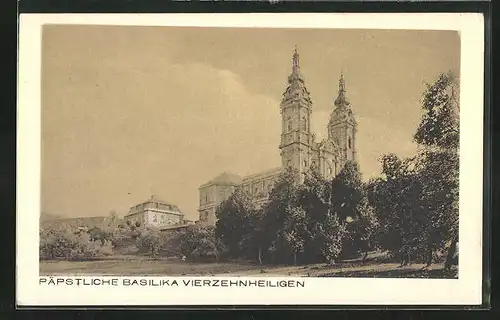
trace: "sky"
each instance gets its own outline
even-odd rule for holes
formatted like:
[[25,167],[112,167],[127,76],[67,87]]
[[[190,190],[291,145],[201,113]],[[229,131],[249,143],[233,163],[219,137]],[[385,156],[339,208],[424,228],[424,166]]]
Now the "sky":
[[345,75],[347,94],[358,122],[356,145],[361,171],[365,180],[380,174],[379,157],[390,152],[409,157],[415,150],[412,138],[421,118],[421,96],[427,83],[432,82],[442,72],[450,70],[460,74],[460,38],[456,31],[441,31],[324,29],[190,28],[170,27],[49,25],[42,29],[42,211],[67,217],[103,216],[114,210],[120,215],[126,214],[128,209],[153,195],[179,206],[188,219],[197,220],[198,187],[223,171],[244,175],[280,166],[279,146],[281,127],[280,100],[290,73],[294,46],[298,48],[302,73],[313,102],[312,129],[319,140],[327,135],[326,127],[337,92],[340,73]]

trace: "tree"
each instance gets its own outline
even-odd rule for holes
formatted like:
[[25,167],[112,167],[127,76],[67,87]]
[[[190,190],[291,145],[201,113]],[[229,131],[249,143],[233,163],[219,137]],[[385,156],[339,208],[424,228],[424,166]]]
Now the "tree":
[[379,222],[378,241],[381,247],[394,254],[399,254],[401,265],[410,264],[412,255],[416,250],[421,242],[420,238],[422,226],[427,222],[422,220],[423,209],[421,204],[420,197],[422,185],[415,173],[413,159],[401,159],[393,154],[382,156],[382,177],[371,181],[367,187],[370,204],[375,208],[378,222]]
[[304,209],[298,206],[288,205],[285,210],[287,214],[284,224],[283,233],[284,239],[291,252],[293,253],[293,262],[295,266],[297,263],[297,254],[304,251],[304,246],[308,231],[307,228],[308,226],[306,213]]
[[204,259],[214,257],[216,261],[219,261],[221,254],[225,251],[225,247],[221,240],[215,235],[215,227],[210,225],[197,224],[188,227],[185,231],[180,234],[180,245],[179,252],[189,258],[195,259],[199,258]]
[[419,155],[420,167],[420,178],[425,182],[423,193],[428,213],[428,226],[424,232],[427,254],[427,265],[432,264],[432,252],[437,249],[443,249],[446,242],[452,242],[447,256],[452,256],[458,240],[459,163],[459,103],[457,98],[458,80],[453,73],[449,72],[439,75],[436,81],[432,84],[427,84],[427,89],[423,95],[422,105],[423,115],[419,126],[414,136],[414,141],[423,147]]
[[48,228],[42,228],[40,231],[40,244],[39,249],[40,259],[45,260],[57,259],[74,260],[85,260],[102,257],[113,253],[113,247],[109,241],[94,241],[87,232],[75,232],[69,228],[63,227],[59,228],[53,227]]
[[164,243],[163,238],[159,230],[151,229],[146,229],[136,238],[137,246],[140,250],[144,250],[148,251],[153,258],[157,258],[161,249],[163,248]]
[[332,180],[332,194],[331,203],[332,205],[338,213],[340,219],[344,220],[349,216],[353,217],[356,213],[356,208],[363,196],[363,186],[361,178],[361,174],[359,170],[359,166],[356,162],[348,161],[336,177]]
[[382,246],[392,252],[400,254],[402,265],[408,264],[415,258],[424,261],[428,267],[432,263],[434,252],[445,248],[446,244],[451,242],[450,251],[454,251],[458,237],[458,184],[459,160],[458,156],[459,140],[458,101],[455,95],[457,89],[455,76],[449,72],[440,75],[434,84],[429,84],[423,95],[422,104],[423,116],[413,138],[420,148],[415,157],[402,159],[394,155],[387,155],[382,158],[382,177],[370,182],[370,202],[375,207],[381,230],[379,239]]
[[363,232],[370,232],[370,226],[367,224],[373,222],[373,217],[366,198],[366,191],[362,179],[358,163],[353,161],[348,161],[336,177],[332,181],[331,192],[331,210],[336,213],[338,217],[341,221],[346,223],[346,232],[343,241],[343,255],[359,254],[363,246],[366,252],[368,249],[368,241],[363,239],[368,239],[369,235]]
[[252,250],[252,244],[250,240],[252,238],[254,219],[256,209],[249,195],[241,189],[237,189],[228,199],[220,204],[216,212],[217,219],[215,231],[216,236],[221,240],[228,249],[230,255],[234,257],[244,255],[249,255]]
[[326,218],[324,223],[319,228],[321,236],[323,240],[323,246],[322,250],[325,258],[330,265],[334,265],[342,250],[342,242],[344,237],[346,233],[346,227],[345,222],[341,221],[336,213],[329,212]]
[[304,250],[305,254],[305,260],[310,263],[321,261],[323,258],[323,239],[319,231],[319,227],[324,223],[330,208],[331,194],[331,183],[322,177],[318,170],[316,168],[312,168],[305,173],[304,182],[300,190],[299,199],[300,205],[305,211],[308,218],[307,221],[307,232],[305,236]]
[[425,146],[457,151],[459,144],[459,105],[456,96],[456,92],[458,89],[458,80],[451,71],[439,75],[436,81],[432,84],[426,84],[427,88],[423,95],[422,104],[422,109],[423,113],[421,121],[414,136],[414,140],[419,144]]
[[361,200],[356,209],[357,213],[352,221],[347,224],[347,238],[349,239],[352,251],[364,252],[363,260],[367,259],[368,252],[374,248],[375,246],[377,231],[379,228],[379,223],[373,207],[369,204],[366,196]]
[[263,218],[265,239],[263,239],[273,262],[282,261],[286,261],[290,257],[292,253],[285,239],[285,222],[291,207],[298,207],[299,191],[299,176],[297,171],[292,168],[287,168],[282,171],[269,195],[269,200],[264,208],[264,216]]

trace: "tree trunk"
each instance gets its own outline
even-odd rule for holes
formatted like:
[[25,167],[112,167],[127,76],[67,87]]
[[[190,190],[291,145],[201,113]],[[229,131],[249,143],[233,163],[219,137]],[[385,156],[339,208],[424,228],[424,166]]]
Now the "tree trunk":
[[259,245],[258,252],[258,260],[260,265],[262,265],[262,249]]
[[363,254],[362,262],[366,262],[365,261],[368,255],[368,251],[365,251],[364,256]]
[[429,267],[432,263],[432,259],[433,251],[431,247],[429,246],[427,250],[426,267]]
[[453,264],[454,257],[455,255],[456,247],[458,240],[458,236],[457,236],[453,238],[453,239],[448,250],[446,259],[445,264],[445,269],[449,270]]

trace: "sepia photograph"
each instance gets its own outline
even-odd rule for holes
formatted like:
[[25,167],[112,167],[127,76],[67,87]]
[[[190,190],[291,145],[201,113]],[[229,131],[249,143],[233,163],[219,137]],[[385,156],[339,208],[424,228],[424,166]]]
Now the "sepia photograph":
[[[264,286],[273,287],[273,279],[284,279],[289,287],[304,287],[304,278],[444,279],[457,281],[462,267],[459,253],[462,225],[463,116],[460,112],[464,80],[461,32],[455,29],[258,27],[49,23],[40,26],[39,150],[38,273],[40,277],[189,277],[194,280],[226,277],[246,288],[249,277],[266,280]],[[465,107],[482,113],[482,101]]]

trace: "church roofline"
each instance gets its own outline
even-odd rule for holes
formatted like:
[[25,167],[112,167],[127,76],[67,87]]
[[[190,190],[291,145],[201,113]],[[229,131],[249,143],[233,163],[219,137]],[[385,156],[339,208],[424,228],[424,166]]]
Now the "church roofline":
[[268,176],[272,175],[277,174],[282,171],[282,167],[278,167],[271,169],[256,173],[248,175],[244,177],[243,178],[243,183],[247,182],[256,178]]

